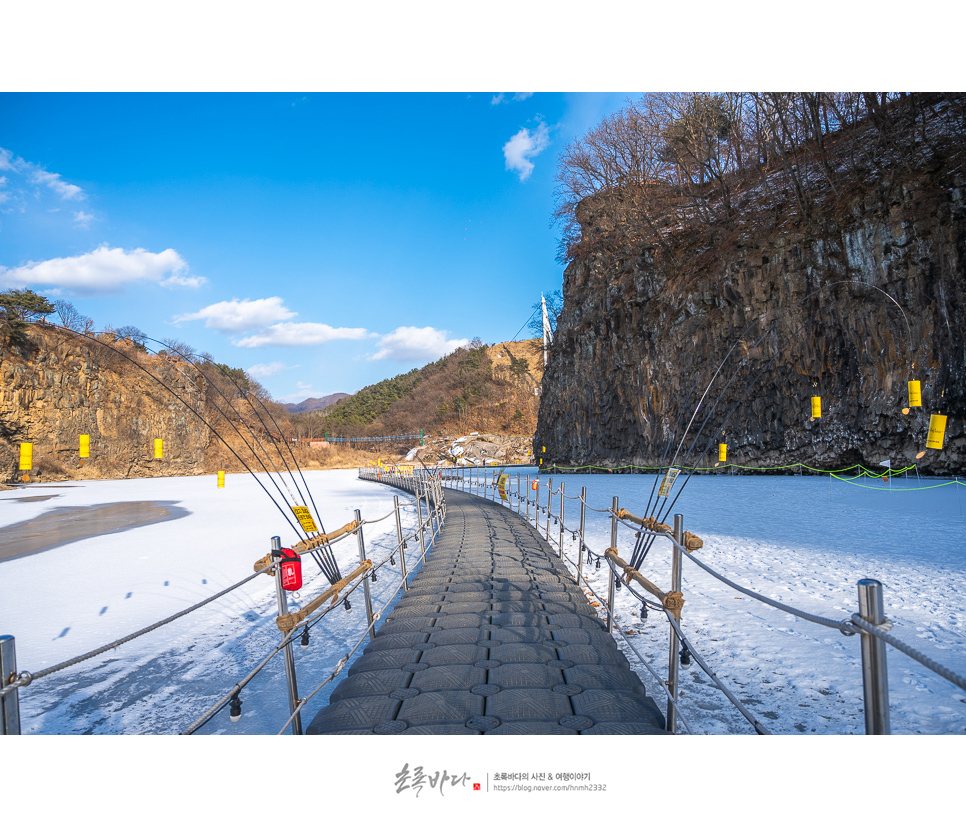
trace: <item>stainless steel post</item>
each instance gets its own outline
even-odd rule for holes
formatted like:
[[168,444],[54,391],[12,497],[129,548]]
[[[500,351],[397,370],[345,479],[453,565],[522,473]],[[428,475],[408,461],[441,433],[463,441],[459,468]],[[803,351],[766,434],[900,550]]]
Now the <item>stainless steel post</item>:
[[552,491],[553,480],[551,477],[548,481],[548,500],[547,507],[546,530],[546,541],[549,543],[550,539],[551,509],[552,501]]
[[[886,659],[886,644],[877,637],[862,632],[861,641],[866,734],[890,734],[888,679]],[[861,617],[874,625],[882,625],[885,621],[882,585],[877,579],[862,579],[857,582],[858,591],[859,613]]]
[[425,559],[426,548],[424,535],[419,484],[418,480],[415,485],[416,487],[416,503],[418,526],[418,534],[421,551],[420,559],[423,560]]
[[[19,708],[19,687],[0,698],[0,735],[21,735]],[[0,639],[0,689],[14,682],[18,675],[16,662],[15,639],[13,635],[2,635]]]
[[405,559],[405,541],[403,536],[399,500],[398,494],[393,496],[396,526],[403,585],[405,590],[408,590],[408,578]]
[[561,555],[563,554],[564,532],[564,483],[561,481],[560,488],[559,517],[559,536],[558,549]]
[[[299,704],[295,666],[291,640],[285,644],[283,651],[288,688],[288,693],[290,714],[294,714],[294,718],[291,725],[293,735],[302,735],[301,714],[294,713]],[[283,616],[288,613],[287,600],[282,584],[280,566],[275,566],[275,581],[279,614]],[[272,544],[273,558],[281,549],[281,538],[272,536]]]
[[[612,630],[613,624],[613,609],[615,593],[615,567],[608,559],[608,577],[607,616],[607,629],[609,634]],[[617,550],[617,528],[618,520],[616,515],[618,508],[618,497],[614,496],[612,500],[611,531],[610,547]]]
[[[364,576],[363,584],[365,605],[370,639],[374,639],[375,635],[369,575],[368,571]],[[364,541],[363,528],[361,521],[361,512],[357,509],[355,512],[355,520],[357,525],[356,532],[359,552],[360,564],[366,562],[366,557]]]
[[[667,710],[667,731],[673,734],[676,732],[677,709],[674,703],[678,698],[679,660],[680,643],[676,632],[672,627],[670,631],[668,684],[669,695]],[[681,591],[681,578],[682,560],[681,553],[676,547],[672,547],[672,563],[671,592]],[[673,533],[674,541],[683,548],[684,538],[683,515],[677,513],[674,517]]]
[[582,567],[585,544],[585,527],[586,505],[586,487],[581,487],[581,494],[580,516],[579,529],[579,545],[578,560],[577,575],[578,587],[581,582]]

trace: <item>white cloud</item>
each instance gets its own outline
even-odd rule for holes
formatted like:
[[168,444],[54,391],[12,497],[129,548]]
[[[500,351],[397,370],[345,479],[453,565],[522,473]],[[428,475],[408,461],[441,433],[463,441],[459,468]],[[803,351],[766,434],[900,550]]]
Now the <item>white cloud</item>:
[[282,297],[271,297],[262,299],[224,301],[209,305],[197,312],[181,315],[174,318],[175,323],[204,319],[206,327],[223,332],[239,333],[252,330],[295,317],[297,314],[285,308]]
[[187,264],[177,252],[170,248],[158,253],[153,253],[141,248],[130,250],[109,247],[103,244],[92,252],[77,256],[53,259],[37,262],[31,261],[21,267],[7,268],[0,266],[0,278],[9,283],[30,286],[52,287],[62,290],[71,290],[84,294],[106,293],[119,291],[127,285],[145,281],[167,286],[197,287],[206,282],[205,277],[189,275]]
[[279,402],[285,402],[298,403],[311,398],[322,398],[334,392],[331,391],[316,390],[314,384],[298,381],[296,384],[297,388],[296,392],[280,397]]
[[81,200],[86,199],[86,196],[81,188],[77,186],[66,182],[62,180],[61,175],[49,172],[39,168],[35,168],[30,174],[29,178],[31,182],[44,185],[51,189],[63,199]]
[[293,366],[288,366],[281,362],[272,362],[253,365],[247,369],[246,373],[251,376],[260,379],[271,378],[286,370],[290,370],[298,367],[297,365]]
[[260,332],[233,342],[236,346],[252,348],[271,346],[284,346],[301,347],[318,345],[335,340],[355,340],[367,338],[373,335],[363,328],[332,327],[326,324],[309,322],[301,323],[278,323],[266,328]]
[[80,200],[86,199],[86,195],[80,187],[64,181],[60,174],[50,172],[41,166],[29,162],[15,155],[7,149],[0,148],[0,169],[22,175],[28,183],[43,185],[55,192],[61,199]]
[[88,214],[82,211],[73,212],[75,223],[83,228],[87,229],[89,225],[90,221],[94,219],[92,214]]
[[534,168],[531,158],[536,156],[550,145],[549,129],[542,121],[532,134],[528,128],[523,128],[508,141],[503,147],[506,164],[506,170],[516,171],[519,175],[520,181],[527,180]]
[[[525,100],[534,94],[531,92],[515,92],[512,97],[512,101],[521,101]],[[491,105],[497,105],[505,101],[506,93],[502,92],[494,94],[491,100]]]
[[377,345],[380,349],[369,359],[422,360],[433,361],[469,343],[468,339],[448,339],[448,332],[429,327],[420,328],[408,326],[402,326],[380,339]]

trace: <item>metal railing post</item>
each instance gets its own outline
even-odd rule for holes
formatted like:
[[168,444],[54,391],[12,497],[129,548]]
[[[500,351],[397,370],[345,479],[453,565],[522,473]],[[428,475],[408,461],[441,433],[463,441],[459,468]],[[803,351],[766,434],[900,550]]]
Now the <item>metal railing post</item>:
[[403,585],[405,590],[408,590],[408,578],[405,560],[405,541],[403,536],[398,495],[393,495],[396,526]]
[[516,475],[516,479],[517,507],[516,511],[519,515],[519,511],[521,502],[520,477],[519,471]]
[[579,545],[577,574],[578,586],[580,586],[584,551],[585,547],[585,527],[586,505],[586,487],[581,487],[581,494],[580,518],[579,527]]
[[561,555],[563,554],[564,530],[564,483],[561,481],[560,488],[559,516],[558,520],[559,524],[559,539],[558,548]]
[[[284,646],[283,652],[287,681],[290,714],[294,714],[291,726],[293,735],[302,735],[301,713],[295,714],[299,704],[296,674],[291,639]],[[280,566],[275,568],[275,582],[279,615],[283,616],[288,613],[287,602],[285,591],[282,586],[281,571]],[[274,558],[281,549],[281,538],[277,536],[271,538],[272,546],[272,554]]]
[[425,559],[426,548],[424,534],[419,484],[417,480],[416,487],[416,503],[418,527],[418,534],[421,551],[421,560]]
[[[19,688],[15,688],[9,693],[0,698],[0,735],[21,735],[19,707]],[[11,635],[1,635],[0,640],[0,688],[13,683],[17,678],[17,671],[15,645],[15,638]]]
[[546,530],[545,532],[546,536],[546,540],[549,544],[550,538],[551,510],[552,500],[552,487],[553,481],[551,477],[548,481],[548,500],[547,507]]
[[[670,634],[668,676],[668,689],[669,693],[667,711],[667,731],[672,734],[676,733],[677,710],[675,705],[678,695],[679,665],[679,639],[675,630],[671,627]],[[676,547],[672,547],[672,563],[671,592],[681,592],[681,579],[682,559],[680,551]],[[684,534],[683,515],[677,513],[674,517],[673,533],[674,541],[680,546],[684,547]]]
[[[370,587],[370,580],[368,571],[364,576],[363,584],[367,621],[369,625],[369,633],[370,639],[374,639],[375,635],[372,605]],[[355,520],[357,525],[356,532],[359,552],[360,564],[366,562],[366,557],[364,541],[363,528],[361,522],[361,512],[357,509],[355,512]]]
[[[878,638],[870,634],[861,633],[861,652],[862,660],[866,734],[891,734],[890,723],[887,665],[886,660],[886,644]],[[860,617],[873,625],[881,626],[885,621],[882,584],[876,579],[862,579],[857,582]]]
[[[607,629],[609,634],[613,626],[613,609],[615,593],[615,569],[612,563],[608,559],[608,577],[607,616]],[[617,528],[618,520],[616,515],[618,508],[618,497],[614,496],[612,500],[611,529],[611,540],[610,547],[617,550]]]

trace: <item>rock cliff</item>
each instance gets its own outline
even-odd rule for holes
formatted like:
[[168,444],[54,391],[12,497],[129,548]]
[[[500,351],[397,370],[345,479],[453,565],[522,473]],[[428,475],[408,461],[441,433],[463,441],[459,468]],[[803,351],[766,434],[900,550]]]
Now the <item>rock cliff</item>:
[[[117,351],[77,334],[38,326],[29,328],[27,343],[20,347],[0,346],[0,477],[3,481],[22,480],[19,465],[20,443],[33,443],[33,468],[26,473],[31,481],[72,478],[111,478],[197,474],[206,471],[205,454],[211,440],[211,431],[191,409],[203,415],[207,408],[206,388],[198,372],[185,362],[174,362],[140,352],[130,346],[118,345]],[[79,457],[79,436],[90,436],[90,458]],[[163,457],[155,459],[154,439],[163,440]],[[146,372],[137,368],[126,356],[145,366]]]
[[[534,449],[545,465],[658,466],[668,446],[674,452],[691,422],[677,462],[711,468],[718,459],[718,443],[728,443],[728,461],[759,467],[801,463],[827,468],[892,460],[894,466],[917,464],[921,473],[963,473],[966,456],[966,182],[961,154],[934,157],[917,170],[870,182],[853,183],[847,199],[840,195],[835,213],[796,227],[793,223],[763,239],[739,241],[717,251],[665,259],[654,245],[594,246],[595,235],[608,220],[594,199],[585,200],[576,215],[587,244],[564,271],[564,303],[545,376]],[[923,455],[930,412],[948,415],[944,449]],[[909,378],[922,381],[922,406],[904,415]],[[810,420],[811,397],[822,396],[822,418]]]

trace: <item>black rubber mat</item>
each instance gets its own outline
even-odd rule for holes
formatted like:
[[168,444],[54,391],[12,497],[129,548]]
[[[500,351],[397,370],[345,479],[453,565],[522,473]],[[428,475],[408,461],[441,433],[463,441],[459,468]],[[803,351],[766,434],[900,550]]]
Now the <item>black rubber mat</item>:
[[446,522],[424,565],[378,631],[307,728],[307,734],[664,734],[664,717],[555,552],[524,519],[494,502],[446,489]]

